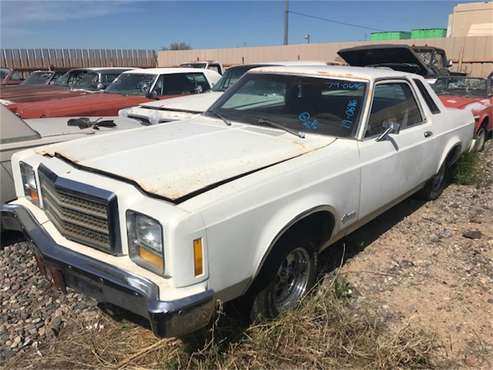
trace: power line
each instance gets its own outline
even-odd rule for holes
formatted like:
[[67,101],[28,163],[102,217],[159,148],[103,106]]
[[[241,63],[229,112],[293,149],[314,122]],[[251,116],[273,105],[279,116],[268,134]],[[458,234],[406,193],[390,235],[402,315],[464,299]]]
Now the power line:
[[384,31],[381,29],[379,29],[371,27],[343,22],[331,19],[315,16],[297,12],[295,11],[289,10],[289,14],[290,13],[300,16],[303,16],[309,18],[316,19],[332,23],[343,25],[360,28],[369,30],[378,31]]

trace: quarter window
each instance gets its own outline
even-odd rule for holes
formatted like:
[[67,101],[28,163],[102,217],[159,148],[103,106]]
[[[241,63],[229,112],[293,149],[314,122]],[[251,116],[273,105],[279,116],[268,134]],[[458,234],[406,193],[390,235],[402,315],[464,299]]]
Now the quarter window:
[[422,123],[423,120],[416,101],[409,86],[405,83],[387,83],[376,85],[373,100],[368,126],[365,137],[371,137],[383,133],[390,123],[396,123],[400,124],[402,130],[413,126]]
[[416,79],[414,79],[415,84],[417,85],[418,89],[423,97],[428,107],[433,114],[437,114],[440,113],[440,110],[431,96],[424,85],[420,80]]

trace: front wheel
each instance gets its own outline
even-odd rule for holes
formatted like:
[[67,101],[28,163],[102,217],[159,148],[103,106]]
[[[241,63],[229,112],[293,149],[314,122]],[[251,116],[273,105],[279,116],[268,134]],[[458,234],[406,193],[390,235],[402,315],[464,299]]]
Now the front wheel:
[[254,321],[264,318],[270,319],[276,317],[282,312],[291,308],[297,305],[305,294],[312,288],[315,282],[317,270],[317,255],[310,243],[296,242],[284,249],[281,245],[276,248],[266,261],[263,269],[257,279],[257,288],[253,295],[253,302],[250,314],[250,318]]

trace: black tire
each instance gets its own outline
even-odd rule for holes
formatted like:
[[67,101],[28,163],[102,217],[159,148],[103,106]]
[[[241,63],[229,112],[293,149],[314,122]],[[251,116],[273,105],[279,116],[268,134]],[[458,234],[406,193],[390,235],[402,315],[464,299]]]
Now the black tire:
[[475,143],[474,151],[478,152],[482,152],[484,150],[487,136],[486,130],[484,126],[483,126],[479,128],[474,137]]
[[251,301],[250,320],[256,321],[275,318],[283,311],[287,310],[295,306],[307,292],[309,292],[315,283],[317,272],[317,254],[311,242],[290,241],[276,245],[267,259],[260,273],[256,279],[249,294]]
[[417,197],[424,200],[434,200],[438,198],[442,193],[446,185],[447,180],[448,176],[448,166],[447,161],[444,161],[438,172],[430,179],[428,181],[422,189],[416,193]]

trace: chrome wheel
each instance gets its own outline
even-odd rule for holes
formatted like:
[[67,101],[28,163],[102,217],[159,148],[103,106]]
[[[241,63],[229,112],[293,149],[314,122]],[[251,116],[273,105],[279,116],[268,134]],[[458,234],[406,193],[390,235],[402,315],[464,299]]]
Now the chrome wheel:
[[289,253],[281,264],[276,274],[274,284],[272,289],[273,297],[273,302],[276,308],[279,312],[295,306],[306,292],[313,266],[309,253],[305,248],[295,248]]

